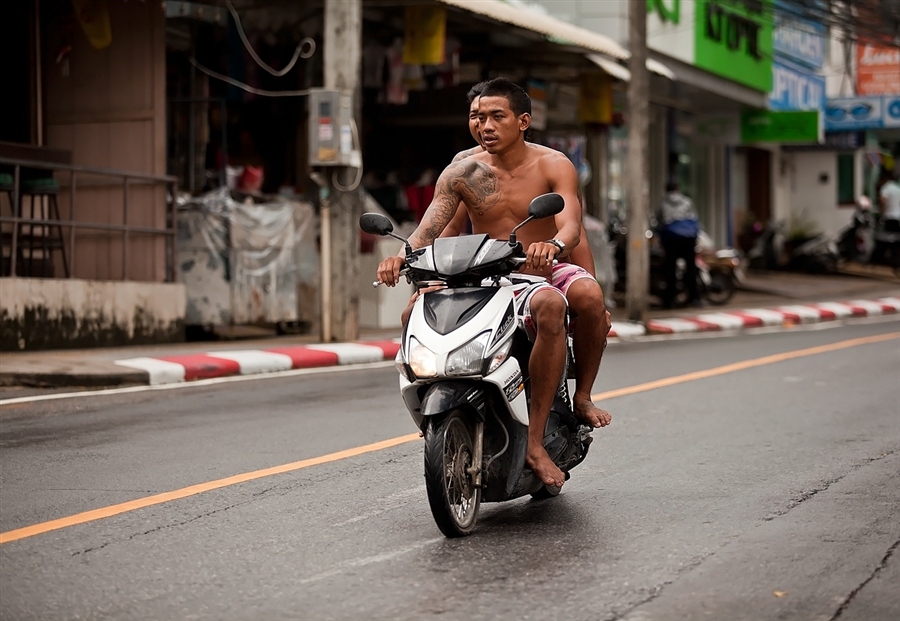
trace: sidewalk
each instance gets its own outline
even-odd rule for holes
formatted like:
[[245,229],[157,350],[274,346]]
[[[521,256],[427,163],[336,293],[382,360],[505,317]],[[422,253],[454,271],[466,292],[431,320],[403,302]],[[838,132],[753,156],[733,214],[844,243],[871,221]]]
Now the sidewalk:
[[[397,330],[366,331],[356,343],[319,344],[315,335],[287,336],[132,347],[0,353],[0,386],[89,387],[159,384],[303,368],[366,363],[393,359],[399,347]],[[612,342],[653,334],[716,331],[736,331],[762,326],[774,326],[837,320],[842,318],[900,313],[900,281],[889,272],[859,268],[836,275],[811,275],[782,272],[752,272],[727,305],[699,308],[667,310],[650,308],[643,324],[628,323],[623,308],[611,308],[613,321]]]

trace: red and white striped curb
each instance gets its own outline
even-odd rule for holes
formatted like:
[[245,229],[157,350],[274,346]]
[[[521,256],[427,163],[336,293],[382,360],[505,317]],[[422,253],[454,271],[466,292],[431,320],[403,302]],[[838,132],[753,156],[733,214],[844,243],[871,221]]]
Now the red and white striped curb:
[[645,327],[648,334],[666,334],[732,330],[756,327],[791,325],[822,322],[849,317],[867,317],[900,312],[900,297],[886,297],[874,300],[853,300],[845,302],[828,302],[798,305],[787,305],[764,309],[751,309],[705,313],[690,317],[650,320]]
[[[399,340],[275,347],[266,349],[233,350],[154,357],[140,357],[115,361],[118,365],[147,371],[150,385],[173,383],[212,378],[318,367],[376,362],[394,359],[399,348]],[[650,334],[667,334],[739,329],[751,327],[786,325],[816,322],[854,316],[870,316],[900,312],[900,297],[890,297],[876,300],[857,300],[841,303],[826,302],[817,304],[782,306],[770,309],[754,309],[707,313],[691,317],[651,320],[645,325],[629,322],[615,322],[609,334],[611,338],[625,338]]]
[[304,346],[277,347],[261,350],[237,350],[155,357],[145,357],[117,360],[116,364],[146,371],[149,376],[149,384],[153,385],[229,376],[282,371],[294,369],[375,362],[394,359],[399,348],[399,341],[368,341],[364,343],[319,344]]

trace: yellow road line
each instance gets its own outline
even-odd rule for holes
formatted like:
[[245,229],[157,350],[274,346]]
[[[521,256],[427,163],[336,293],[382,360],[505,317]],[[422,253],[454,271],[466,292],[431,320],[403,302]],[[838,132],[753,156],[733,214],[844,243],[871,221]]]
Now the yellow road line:
[[900,332],[848,340],[826,345],[788,352],[730,364],[714,368],[671,377],[597,394],[590,396],[594,400],[610,399],[674,385],[686,382],[699,380],[756,367],[842,349],[900,338]]
[[[414,433],[317,457],[232,476],[118,504],[6,532],[0,534],[0,544],[6,543],[48,532],[109,517],[131,511],[266,477],[345,459],[419,440],[419,433]],[[900,338],[900,332],[848,340],[832,344],[772,355],[645,383],[592,395],[593,400],[605,400],[698,380],[802,357]]]
[[0,534],[0,544],[6,543],[63,528],[109,517],[123,513],[183,498],[221,488],[257,479],[353,457],[367,453],[381,450],[420,439],[419,433],[414,433],[317,457],[232,476],[118,504],[6,532]]

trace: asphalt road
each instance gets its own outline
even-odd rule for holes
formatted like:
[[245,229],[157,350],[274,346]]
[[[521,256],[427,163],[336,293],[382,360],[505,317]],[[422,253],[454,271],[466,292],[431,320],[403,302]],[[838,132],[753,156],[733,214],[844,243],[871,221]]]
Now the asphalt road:
[[0,619],[397,620],[401,619],[672,620],[682,619],[893,620],[900,618],[900,325],[896,318],[719,338],[667,339],[610,345],[595,392],[615,418],[608,430],[597,431],[591,453],[556,499],[484,505],[476,534],[461,540],[445,540],[431,521],[422,478],[422,445],[398,398],[395,371],[388,365],[182,387],[84,396],[0,406]]

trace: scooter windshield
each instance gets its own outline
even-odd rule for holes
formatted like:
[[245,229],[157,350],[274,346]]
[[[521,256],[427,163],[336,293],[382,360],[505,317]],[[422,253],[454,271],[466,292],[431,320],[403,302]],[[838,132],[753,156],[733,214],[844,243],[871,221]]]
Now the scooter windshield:
[[486,234],[478,234],[464,236],[435,239],[433,246],[433,258],[435,271],[439,274],[445,276],[453,276],[462,274],[479,266],[509,257],[511,249],[508,243],[490,239]]

